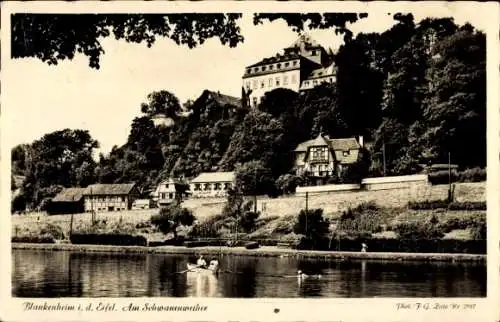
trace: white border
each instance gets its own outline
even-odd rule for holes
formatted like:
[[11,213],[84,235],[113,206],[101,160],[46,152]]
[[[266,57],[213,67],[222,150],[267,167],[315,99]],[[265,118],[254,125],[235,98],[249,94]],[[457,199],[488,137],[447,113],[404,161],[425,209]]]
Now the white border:
[[[95,313],[82,315],[62,312],[23,312],[20,304],[28,299],[12,299],[10,284],[11,259],[10,240],[10,164],[10,144],[8,134],[19,129],[9,129],[9,106],[3,106],[0,123],[2,184],[0,192],[2,221],[0,227],[1,271],[0,319],[7,321],[76,320],[102,320],[125,321],[142,319],[153,320],[184,320],[188,321],[227,320],[252,321],[269,319],[283,321],[305,320],[310,321],[359,321],[363,320],[392,321],[467,321],[471,320],[486,321],[500,321],[498,305],[500,280],[499,275],[499,194],[500,190],[499,157],[499,79],[498,68],[500,47],[498,38],[499,8],[497,3],[459,2],[332,2],[328,1],[314,2],[282,2],[260,1],[235,2],[223,1],[193,2],[138,2],[134,1],[112,2],[66,2],[42,1],[36,2],[2,2],[1,24],[2,54],[1,94],[8,92],[8,82],[22,81],[22,77],[6,79],[4,75],[10,64],[10,13],[16,12],[87,13],[135,12],[139,13],[172,12],[315,12],[370,12],[378,10],[390,12],[440,12],[452,16],[458,12],[481,16],[487,24],[487,42],[488,120],[487,127],[488,155],[487,210],[488,230],[488,280],[487,299],[439,299],[435,298],[419,299],[353,299],[251,299],[247,300],[200,298],[135,298],[101,299],[105,302],[115,302],[119,306],[133,302],[137,304],[148,302],[167,304],[198,304],[208,306],[208,311],[196,313],[156,313],[152,312],[133,314],[118,311],[112,314]],[[476,310],[414,311],[397,311],[395,304],[400,302],[409,303],[476,303]],[[98,303],[100,299],[50,299],[49,303]],[[274,308],[280,308],[280,313],[274,313]]]

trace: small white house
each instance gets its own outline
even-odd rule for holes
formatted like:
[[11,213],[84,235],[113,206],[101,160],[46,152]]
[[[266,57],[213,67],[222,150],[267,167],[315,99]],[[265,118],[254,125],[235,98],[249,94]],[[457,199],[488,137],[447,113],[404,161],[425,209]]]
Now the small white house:
[[152,193],[153,200],[159,205],[157,206],[167,205],[172,203],[176,198],[176,185],[175,187],[176,182],[172,179],[168,179],[161,182]]
[[227,196],[227,191],[233,187],[234,181],[234,172],[206,172],[202,173],[191,181],[190,185],[190,189],[192,196],[196,198],[217,197],[223,197]]

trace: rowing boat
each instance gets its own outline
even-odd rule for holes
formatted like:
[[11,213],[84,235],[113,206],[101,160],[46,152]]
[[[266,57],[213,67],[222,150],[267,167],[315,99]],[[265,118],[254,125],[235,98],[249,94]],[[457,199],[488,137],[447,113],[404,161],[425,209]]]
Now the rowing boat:
[[188,262],[187,267],[188,272],[205,273],[211,273],[215,274],[218,273],[219,269],[218,264],[213,264],[211,263],[207,268],[201,267],[195,264],[189,263]]

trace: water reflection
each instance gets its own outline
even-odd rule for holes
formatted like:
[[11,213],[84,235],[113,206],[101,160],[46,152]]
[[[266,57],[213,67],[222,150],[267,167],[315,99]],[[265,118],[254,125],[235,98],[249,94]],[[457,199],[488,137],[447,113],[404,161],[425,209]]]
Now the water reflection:
[[[221,271],[217,276],[211,274],[183,273],[187,266],[188,257],[156,254],[108,254],[13,250],[12,265],[13,296],[22,297],[206,297],[225,297],[242,298],[265,297],[476,297],[486,296],[486,266],[478,264],[425,263],[334,260],[300,260],[289,257],[279,258],[267,258],[228,256],[220,257]],[[322,278],[297,278],[297,270],[314,275],[320,274]]]

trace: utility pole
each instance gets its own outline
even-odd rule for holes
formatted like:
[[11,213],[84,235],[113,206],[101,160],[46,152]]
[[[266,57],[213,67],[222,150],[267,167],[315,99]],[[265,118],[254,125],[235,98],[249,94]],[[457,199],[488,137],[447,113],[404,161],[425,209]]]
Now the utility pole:
[[306,198],[305,215],[305,234],[307,238],[308,222],[308,192],[306,192]]
[[451,180],[451,154],[452,153],[448,152],[448,170],[449,182],[448,197],[448,201],[451,202],[452,202],[452,193]]
[[383,157],[383,175],[385,178],[386,174],[386,160],[385,145],[385,141],[383,141],[382,149]]

